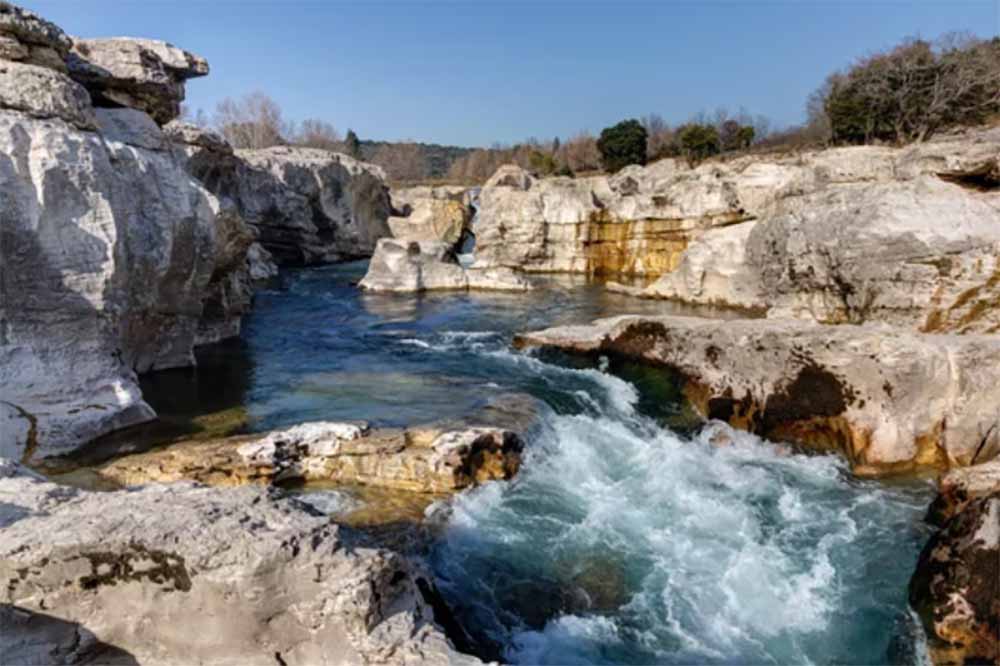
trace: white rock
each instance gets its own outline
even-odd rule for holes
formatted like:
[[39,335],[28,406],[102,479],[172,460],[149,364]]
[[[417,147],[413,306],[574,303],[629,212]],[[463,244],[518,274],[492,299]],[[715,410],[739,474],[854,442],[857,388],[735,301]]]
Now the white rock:
[[679,371],[683,380],[685,395],[699,412],[776,441],[791,441],[843,453],[860,474],[906,471],[921,467],[968,466],[979,451],[979,463],[1000,455],[1000,389],[995,380],[1000,368],[1000,338],[983,335],[926,335],[883,326],[826,326],[794,320],[753,319],[729,321],[667,316],[657,317],[624,316],[599,320],[588,326],[564,326],[518,337],[520,346],[547,346],[591,354],[613,352]]
[[410,241],[391,239],[381,239],[369,264],[368,272],[358,286],[373,292],[394,292],[411,293],[433,290],[463,290],[467,289],[509,291],[527,291],[533,288],[529,282],[512,269],[502,267],[492,268],[465,268],[459,264],[450,244],[439,241]]
[[[0,599],[4,603],[0,649],[7,663],[102,660],[103,648],[145,664],[290,664],[472,664],[478,660],[456,653],[434,621],[433,584],[421,571],[394,552],[369,547],[355,534],[293,499],[278,499],[257,486],[223,490],[186,484],[158,485],[123,492],[89,493],[44,482],[6,461],[0,463]],[[79,640],[80,635],[101,641],[103,646]]]

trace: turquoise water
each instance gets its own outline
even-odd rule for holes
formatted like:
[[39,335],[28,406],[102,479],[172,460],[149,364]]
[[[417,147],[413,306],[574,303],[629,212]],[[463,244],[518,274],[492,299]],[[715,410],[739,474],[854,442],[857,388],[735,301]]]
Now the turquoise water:
[[509,345],[514,332],[627,312],[665,312],[668,305],[607,294],[600,286],[572,280],[548,281],[536,294],[365,295],[352,286],[364,273],[364,264],[285,272],[275,285],[259,294],[238,351],[245,364],[237,382],[255,430],[315,419],[366,419],[378,425],[400,425],[468,414],[505,393],[528,392],[544,403],[540,427],[531,435],[523,471],[513,483],[488,485],[459,498],[429,559],[444,595],[482,648],[517,663],[878,663],[911,659],[893,644],[907,644],[906,584],[927,533],[920,520],[932,493],[927,483],[889,485],[855,480],[837,457],[800,455],[720,426],[690,431],[677,427],[680,404],[670,378],[615,364],[610,370],[514,352]]

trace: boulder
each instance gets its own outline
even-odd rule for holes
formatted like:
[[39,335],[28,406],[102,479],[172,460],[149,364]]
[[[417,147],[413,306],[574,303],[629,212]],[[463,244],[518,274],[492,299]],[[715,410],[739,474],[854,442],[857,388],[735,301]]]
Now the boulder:
[[439,241],[411,241],[391,239],[382,239],[378,243],[367,272],[359,286],[370,291],[412,293],[433,290],[465,290],[526,291],[532,289],[532,285],[515,271],[508,268],[466,268],[458,263],[451,244]]
[[946,522],[943,528],[929,540],[921,554],[909,587],[909,603],[922,620],[932,662],[936,664],[994,664],[1000,662],[1000,492],[972,500]]
[[471,218],[471,208],[463,190],[452,188],[411,188],[422,192],[409,191],[402,193],[393,191],[392,198],[394,210],[398,213],[388,218],[388,223],[393,237],[399,240],[432,241],[441,241],[455,247],[467,231]]
[[202,58],[162,41],[130,38],[102,38],[98,39],[75,39],[67,59],[70,76],[84,85],[91,94],[96,106],[128,107],[144,111],[162,126],[180,115],[180,105],[185,96],[184,83],[187,79],[207,75],[209,70],[208,63]]
[[883,326],[825,326],[794,320],[749,319],[729,321],[667,316],[657,317],[625,316],[595,321],[592,325],[558,327],[517,337],[519,347],[549,347],[587,354],[616,354],[676,370],[686,397],[702,416],[723,421],[775,441],[788,441],[815,448],[842,452],[858,474],[869,475],[903,472],[921,468],[950,468],[989,461],[1000,454],[999,414],[1000,392],[994,380],[1000,370],[1000,340],[993,336],[926,335]]
[[610,282],[607,288],[646,298],[661,298],[696,304],[702,304],[741,309],[759,313],[766,312],[767,304],[763,296],[758,275],[748,264],[746,258],[747,241],[756,223],[748,222],[708,230],[686,248],[676,269],[664,275],[645,288],[632,288]]
[[154,485],[122,492],[87,492],[49,483],[8,461],[0,461],[0,601],[0,654],[4,663],[89,663],[113,656],[127,663],[160,664],[201,663],[243,664],[478,663],[474,658],[457,653],[434,619],[446,611],[429,577],[399,554],[367,545],[364,538],[296,500],[279,498],[262,488],[217,489],[186,484]]
[[363,423],[311,422],[268,433],[175,444],[161,450],[130,455],[102,465],[96,471],[101,478],[125,486],[192,480],[213,485],[271,484],[292,481],[322,481],[387,488],[425,493],[452,493],[486,481],[511,479],[518,470],[523,443],[515,432],[493,427],[417,427],[404,430],[390,429],[371,430]]
[[71,46],[71,40],[59,27],[16,5],[3,1],[0,5],[0,60],[16,61],[52,69],[61,72],[66,72],[65,58]]
[[676,268],[689,241],[703,230],[753,218],[739,206],[735,190],[713,173],[696,172],[685,179],[686,192],[660,194],[663,179],[677,170],[672,160],[643,169],[633,166],[612,177],[536,179],[512,164],[502,168],[483,188],[479,196],[479,214],[476,227],[476,265],[483,267],[517,267],[528,272],[558,272],[655,277]]

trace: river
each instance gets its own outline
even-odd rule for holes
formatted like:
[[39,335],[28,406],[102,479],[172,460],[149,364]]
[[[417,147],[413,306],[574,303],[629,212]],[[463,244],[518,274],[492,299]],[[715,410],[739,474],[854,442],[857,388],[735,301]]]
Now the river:
[[928,532],[921,519],[933,492],[929,483],[857,481],[837,456],[801,454],[718,425],[706,429],[694,427],[669,374],[615,361],[595,364],[512,352],[513,333],[564,323],[584,323],[602,315],[669,311],[673,306],[614,295],[582,279],[549,279],[530,294],[368,295],[354,287],[366,265],[354,264],[288,271],[259,294],[240,341],[207,353],[194,388],[167,390],[181,374],[159,373],[145,388],[163,399],[239,404],[250,429],[259,430],[311,420],[365,419],[376,425],[398,426],[469,414],[500,395],[528,392],[543,404],[539,426],[530,433],[524,465],[515,482],[487,485],[457,498],[429,561],[444,595],[477,641],[500,646],[504,660],[528,663],[880,663],[918,658],[902,647],[914,643],[905,588]]

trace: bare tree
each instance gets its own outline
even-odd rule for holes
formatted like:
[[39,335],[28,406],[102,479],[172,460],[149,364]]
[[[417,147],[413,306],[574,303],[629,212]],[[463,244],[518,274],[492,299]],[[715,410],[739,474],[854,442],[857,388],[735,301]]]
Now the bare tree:
[[420,146],[416,142],[409,141],[401,143],[383,144],[376,151],[371,161],[384,169],[391,182],[398,182],[415,181],[427,178],[429,173],[428,165],[424,154]]
[[301,122],[292,142],[297,145],[334,151],[340,151],[344,149],[341,137],[332,124],[319,119],[311,118]]
[[188,105],[182,103],[179,119],[184,122],[204,128],[208,128],[211,124],[208,114],[202,108],[198,108],[194,113]]
[[649,114],[640,120],[647,132],[647,159],[651,161],[674,155],[676,151],[674,131],[664,119],[659,114]]
[[290,125],[284,121],[280,107],[273,99],[262,92],[255,91],[237,100],[227,98],[219,102],[216,108],[214,124],[235,149],[258,149],[286,143],[285,136],[292,134]]
[[574,173],[600,170],[601,166],[601,154],[597,147],[596,139],[588,132],[584,131],[571,138],[563,145],[564,161]]

